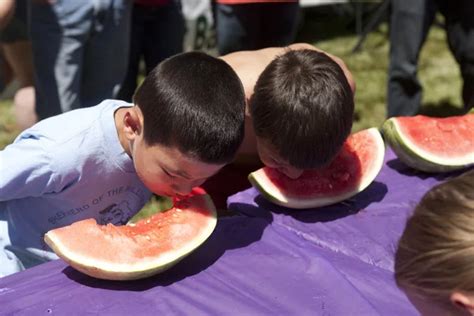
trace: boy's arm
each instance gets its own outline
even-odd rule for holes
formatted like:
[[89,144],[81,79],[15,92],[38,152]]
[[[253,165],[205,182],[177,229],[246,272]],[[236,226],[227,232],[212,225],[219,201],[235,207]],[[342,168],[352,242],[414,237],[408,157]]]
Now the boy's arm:
[[39,144],[39,140],[32,138],[21,138],[14,143],[8,146],[0,152],[0,201],[5,201],[19,198],[40,196],[47,193],[54,191],[54,174],[51,168],[51,163],[47,154]]
[[315,50],[319,52],[321,52],[327,55],[332,59],[340,66],[344,73],[354,95],[356,90],[356,85],[351,72],[349,70],[346,65],[342,59],[338,57],[321,50],[310,44],[304,43],[296,43],[288,46],[288,48],[297,50],[302,49],[306,49]]

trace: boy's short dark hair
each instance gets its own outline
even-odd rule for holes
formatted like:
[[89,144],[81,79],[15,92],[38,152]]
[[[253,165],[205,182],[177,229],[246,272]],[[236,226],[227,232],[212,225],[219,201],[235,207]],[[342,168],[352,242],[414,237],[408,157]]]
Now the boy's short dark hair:
[[338,64],[325,54],[312,50],[290,50],[272,61],[264,70],[257,81],[250,103],[250,109],[256,135],[268,141],[279,151],[279,155],[294,167],[302,169],[317,168],[328,164],[335,156],[351,131],[354,107],[353,94],[349,84],[343,71]]
[[229,65],[222,60],[200,52],[190,52],[174,56],[162,62],[150,72],[136,92],[133,100],[143,113],[144,121],[144,140],[149,145],[158,144],[177,148],[184,153],[207,163],[217,164],[230,162],[233,158],[241,143],[244,135],[244,120],[245,98],[243,87],[237,75]]

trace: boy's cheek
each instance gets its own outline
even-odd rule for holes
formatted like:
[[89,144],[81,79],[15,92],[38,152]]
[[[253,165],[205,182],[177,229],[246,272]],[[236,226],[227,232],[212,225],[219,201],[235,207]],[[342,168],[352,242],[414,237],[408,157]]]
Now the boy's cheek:
[[160,195],[164,195],[169,196],[173,193],[169,192],[170,190],[166,189],[167,185],[166,187],[161,181],[161,183],[155,180],[155,181],[152,182],[148,181],[144,182],[145,185],[148,189],[149,190],[155,194]]
[[171,190],[167,191],[169,190],[155,189],[157,190],[152,190],[153,193],[160,196],[170,197],[174,197],[175,194]]

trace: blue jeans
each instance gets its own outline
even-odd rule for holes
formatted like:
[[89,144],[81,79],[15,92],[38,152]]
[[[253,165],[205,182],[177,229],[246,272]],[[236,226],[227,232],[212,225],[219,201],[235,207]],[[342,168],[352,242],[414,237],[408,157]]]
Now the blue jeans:
[[430,29],[437,11],[441,11],[445,18],[447,37],[449,46],[456,60],[459,64],[464,83],[462,94],[464,105],[466,110],[474,106],[474,1],[470,0],[449,1],[445,0],[392,0],[390,30],[390,61],[388,78],[387,117],[417,115],[421,104],[422,96],[422,87],[417,77],[419,53]]
[[144,58],[146,75],[160,62],[164,59],[183,51],[183,42],[185,27],[180,5],[175,1],[170,1],[170,3],[153,7],[147,6],[133,5],[131,32],[129,62],[128,70],[121,89],[118,95],[119,99],[130,102],[137,86],[137,81],[139,73],[139,65],[142,57]]
[[115,98],[127,70],[129,41],[129,33],[131,6],[131,0],[57,0],[52,4],[32,1],[30,17],[30,29],[33,51],[34,64],[36,72],[35,78],[36,92],[36,108],[38,116],[41,119],[74,109],[96,105],[106,98]]
[[217,38],[219,53],[223,55],[236,51],[262,49],[260,48],[286,46],[292,43],[296,34],[299,17],[299,4],[295,2],[293,3],[258,3],[229,5],[221,4],[216,4],[215,10]]

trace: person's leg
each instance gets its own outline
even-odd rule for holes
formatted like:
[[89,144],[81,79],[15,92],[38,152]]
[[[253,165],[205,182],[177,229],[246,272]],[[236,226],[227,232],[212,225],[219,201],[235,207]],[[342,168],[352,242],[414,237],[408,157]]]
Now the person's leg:
[[436,9],[432,0],[392,0],[390,22],[390,60],[388,77],[387,106],[387,117],[395,116],[414,115],[419,111],[422,97],[422,88],[417,76],[417,70],[419,53],[424,42],[435,15]]
[[0,96],[4,93],[6,89],[13,80],[14,79],[12,67],[11,66],[7,61],[4,55],[2,46],[1,48],[0,46]]
[[20,87],[33,86],[33,77],[34,77],[32,57],[32,50],[30,41],[24,40],[10,43],[5,43],[2,45],[4,54],[6,60],[12,68],[14,77],[18,80]]
[[116,97],[127,72],[130,35],[131,1],[127,0],[109,0],[105,1],[94,1],[95,7],[92,29],[85,47],[82,78],[81,101],[81,107],[87,107],[96,105],[105,99]]
[[286,46],[294,42],[298,26],[300,10],[299,3],[295,2],[296,3],[268,3],[262,4],[262,7],[260,11],[262,22],[262,31],[258,40],[258,48],[273,47],[281,47]]
[[252,50],[257,48],[256,41],[260,33],[260,21],[258,13],[259,4],[242,4],[232,5],[216,4],[216,30],[219,54],[224,55],[232,52],[244,50]]
[[32,126],[37,120],[35,109],[35,103],[33,83],[34,81],[33,60],[31,43],[29,39],[27,23],[27,4],[26,0],[19,0],[15,2],[16,6],[13,17],[2,32],[2,47],[6,63],[11,67],[12,72],[12,76],[18,83],[18,89],[14,95],[13,106],[13,111],[17,125],[22,130]]
[[36,109],[39,119],[43,119],[55,115],[80,107],[80,100],[79,96],[82,74],[83,48],[91,26],[91,17],[93,10],[90,0],[78,0],[76,1],[58,1],[53,3],[32,1],[30,16],[30,33],[33,51],[33,60],[35,71],[36,105]]
[[9,43],[3,45],[6,59],[11,66],[15,77],[19,84],[19,89],[16,91],[13,102],[15,119],[18,127],[23,130],[35,124],[37,120],[35,109],[35,99],[34,95],[35,91],[33,85],[33,69],[31,43],[28,41],[19,41],[17,42]]
[[33,83],[33,73],[32,52],[31,43],[29,39],[27,23],[27,0],[16,0],[11,19],[0,32],[0,42],[2,45],[4,59],[5,57],[5,62],[10,67],[12,71],[11,75],[19,82],[20,87],[31,86]]
[[14,97],[14,114],[18,128],[21,130],[23,130],[30,127],[36,123],[38,119],[35,110],[35,90],[33,86],[27,86],[17,90]]
[[459,64],[463,81],[462,97],[466,111],[474,107],[474,18],[474,2],[471,0],[462,0],[454,2],[450,1],[442,0],[440,6],[441,11],[445,17],[448,42],[450,48],[455,58]]
[[147,74],[159,63],[166,58],[179,53],[183,52],[183,42],[185,30],[184,21],[179,4],[178,4],[173,1],[170,4],[161,6],[149,11],[149,14],[146,20],[145,26],[144,55]]
[[149,8],[135,5],[133,6],[130,30],[130,35],[129,56],[127,73],[119,91],[117,98],[131,103],[134,92],[137,86],[137,80],[139,73],[140,60],[143,54],[144,46],[144,34],[147,30],[145,28],[145,18]]

